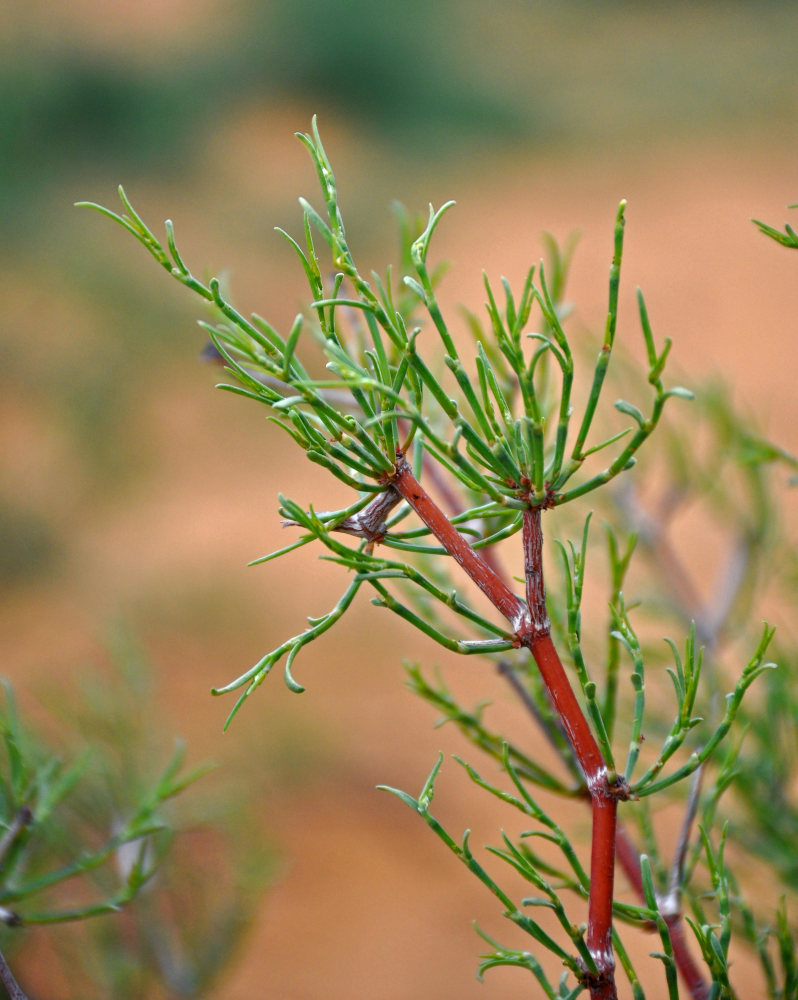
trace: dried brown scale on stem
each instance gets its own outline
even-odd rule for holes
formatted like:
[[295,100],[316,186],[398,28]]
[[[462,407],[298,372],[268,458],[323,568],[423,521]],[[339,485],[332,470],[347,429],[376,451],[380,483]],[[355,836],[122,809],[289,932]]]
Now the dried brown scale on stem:
[[382,541],[387,530],[386,520],[389,514],[402,502],[402,497],[390,486],[375,497],[362,511],[349,517],[335,525],[333,530],[365,538],[370,542],[377,542]]
[[0,924],[10,927],[20,927],[23,925],[23,921],[19,913],[4,906],[0,906]]
[[[382,491],[360,511],[330,526],[330,530],[339,532],[362,538],[371,543],[377,543],[383,540],[387,531],[386,521],[388,516],[402,501],[402,497],[389,485]],[[290,519],[286,519],[282,521],[283,527],[298,526],[300,522]]]
[[532,617],[535,638],[550,634],[551,626],[546,606],[542,564],[542,532],[540,507],[523,512],[523,532],[522,536],[527,603]]

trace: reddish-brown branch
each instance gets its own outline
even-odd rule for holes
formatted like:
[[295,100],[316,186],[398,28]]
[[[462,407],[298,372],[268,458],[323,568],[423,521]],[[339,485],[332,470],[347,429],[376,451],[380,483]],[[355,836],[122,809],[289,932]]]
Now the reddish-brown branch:
[[397,463],[396,473],[390,481],[392,486],[411,506],[448,552],[454,558],[517,632],[528,626],[529,615],[525,602],[518,598],[457,530],[429,496],[415,477],[408,463],[400,458]]
[[413,474],[408,464],[400,457],[390,484],[411,506],[448,552],[510,623],[519,644],[530,650],[584,773],[593,804],[593,826],[587,943],[598,973],[586,973],[585,979],[593,1000],[610,1000],[617,996],[614,979],[614,963],[611,939],[614,877],[614,852],[617,800],[610,783],[606,763],[573,691],[550,636],[542,569],[542,537],[539,508],[524,512],[523,532],[527,601],[519,599],[457,530],[429,496]]
[[[422,467],[424,474],[429,476],[441,498],[449,509],[450,517],[462,513],[463,509],[457,494],[441,471],[440,465],[430,456],[429,452],[424,451],[422,459]],[[498,577],[504,578],[504,574],[497,558],[493,548],[487,547],[480,550],[480,554],[484,560],[494,571]]]
[[590,882],[587,939],[588,948],[597,965],[601,978],[613,982],[612,992],[597,992],[594,997],[615,996],[613,971],[615,966],[612,945],[612,912],[614,895],[615,843],[617,820],[617,798],[604,787],[598,787],[592,793],[592,824]]
[[549,633],[536,636],[520,636],[521,643],[531,651],[553,704],[561,719],[563,726],[585,776],[588,789],[593,793],[594,787],[606,781],[607,771],[603,756],[571,686]]
[[[592,800],[591,876],[587,944],[599,973],[585,976],[592,1000],[613,1000],[617,995],[614,979],[614,961],[611,941],[615,854],[638,895],[643,898],[638,855],[625,833],[617,829],[617,802],[623,792],[611,785],[604,758],[573,691],[551,637],[545,601],[545,589],[542,568],[542,534],[539,507],[524,512],[523,541],[527,602],[517,597],[486,559],[476,552],[431,499],[412,473],[408,464],[400,459],[391,486],[409,503],[430,530],[512,626],[519,643],[530,650],[583,771]],[[675,963],[693,1000],[705,1000],[709,989],[687,946],[681,914],[663,914],[671,936]]]
[[612,939],[612,907],[614,896],[614,874],[617,815],[617,794],[613,793],[605,760],[573,691],[551,637],[543,577],[541,509],[535,508],[523,512],[523,544],[527,601],[534,632],[526,644],[531,651],[584,772],[592,804],[592,832],[587,944],[599,972],[598,978],[588,980],[593,999],[615,997]]
[[[549,635],[536,638],[529,646],[584,772],[591,797],[592,820],[590,882],[588,913],[587,945],[599,971],[598,980],[587,980],[593,1000],[615,997],[614,982],[614,962],[612,946],[612,907],[614,896],[615,841],[618,797],[610,785],[607,768],[599,748],[570,686],[558,655]],[[605,992],[608,983],[611,992]]]

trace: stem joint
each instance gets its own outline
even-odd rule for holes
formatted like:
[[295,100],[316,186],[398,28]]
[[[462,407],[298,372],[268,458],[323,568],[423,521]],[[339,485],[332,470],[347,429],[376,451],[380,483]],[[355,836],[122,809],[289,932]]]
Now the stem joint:
[[582,971],[578,981],[589,990],[591,1000],[617,1000],[617,992],[614,975],[615,965],[611,950],[604,956],[595,956],[597,969],[593,972],[580,964]]

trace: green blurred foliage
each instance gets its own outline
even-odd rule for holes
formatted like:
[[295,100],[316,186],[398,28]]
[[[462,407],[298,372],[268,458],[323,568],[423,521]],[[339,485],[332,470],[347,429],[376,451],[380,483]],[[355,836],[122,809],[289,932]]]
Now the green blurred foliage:
[[0,493],[0,585],[25,582],[53,569],[60,555],[60,544],[53,529],[41,514],[23,507]]
[[[51,713],[37,733],[21,716],[8,686],[0,699],[3,766],[0,770],[0,830],[7,831],[22,806],[31,808],[33,818],[3,850],[2,901],[21,915],[21,926],[0,926],[0,941],[18,979],[36,996],[140,998],[195,997],[205,995],[226,969],[249,928],[265,888],[274,876],[278,857],[256,822],[257,800],[239,796],[230,774],[208,774],[209,766],[183,768],[184,748],[174,745],[150,663],[124,627],[109,630],[109,661],[105,669],[84,670],[64,683],[54,679],[42,698]],[[127,894],[124,885],[139,862],[146,877]],[[120,901],[114,912],[91,915],[109,900]]]

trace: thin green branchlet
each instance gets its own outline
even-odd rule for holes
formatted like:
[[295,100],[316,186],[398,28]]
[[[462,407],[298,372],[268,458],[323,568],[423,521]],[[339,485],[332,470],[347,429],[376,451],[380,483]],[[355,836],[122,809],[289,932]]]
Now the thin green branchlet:
[[[789,223],[785,224],[784,231],[781,231],[759,220],[753,219],[754,223],[762,233],[783,246],[794,249],[798,249],[798,234],[795,230]],[[798,208],[798,202],[787,206],[790,208]]]
[[[484,657],[513,688],[563,767],[559,777],[521,746],[486,726],[481,708],[464,709],[442,683],[430,683],[418,667],[409,667],[409,686],[498,765],[513,790],[502,789],[460,759],[472,783],[534,822],[537,827],[488,850],[532,886],[534,894],[517,902],[475,858],[467,834],[454,838],[430,812],[442,754],[417,797],[391,788],[501,903],[506,916],[563,965],[565,977],[556,988],[532,953],[504,947],[479,931],[494,950],[483,958],[478,973],[506,964],[530,971],[546,997],[572,997],[586,989],[593,999],[617,997],[616,960],[636,999],[646,994],[618,930],[622,923],[657,928],[667,996],[721,997],[729,987],[730,890],[723,841],[714,848],[707,823],[695,838],[698,792],[686,816],[680,852],[667,884],[647,805],[650,796],[704,771],[734,724],[751,683],[774,665],[765,659],[774,632],[768,625],[726,702],[722,718],[706,721],[697,710],[702,655],[694,626],[685,640],[684,656],[669,639],[675,707],[658,752],[643,743],[650,713],[647,695],[647,655],[623,589],[637,539],[608,529],[609,603],[604,673],[593,667],[581,623],[591,520],[587,515],[579,543],[559,543],[563,582],[559,602],[551,601],[543,577],[543,515],[601,489],[631,469],[671,398],[691,398],[689,390],[663,381],[672,341],[655,342],[642,292],[637,294],[637,311],[646,353],[644,377],[648,403],[615,400],[614,427],[604,405],[616,338],[627,204],[622,201],[615,216],[606,319],[598,355],[586,377],[565,325],[564,286],[573,245],[562,251],[549,239],[549,262],[529,269],[518,295],[503,278],[499,296],[486,275],[487,327],[472,313],[465,315],[474,353],[467,354],[437,298],[438,270],[429,263],[431,239],[453,202],[434,210],[414,233],[405,218],[401,275],[361,271],[349,246],[333,171],[314,121],[311,133],[299,135],[315,167],[325,208],[321,214],[304,198],[301,237],[278,230],[297,256],[310,288],[310,316],[298,315],[285,336],[256,314],[246,318],[226,299],[217,280],[197,280],[181,257],[168,221],[165,247],[138,215],[120,187],[124,214],[91,205],[129,231],[170,274],[217,309],[218,322],[202,324],[236,384],[221,387],[262,403],[309,460],[353,490],[352,502],[338,510],[307,509],[281,494],[279,514],[300,537],[253,563],[265,563],[313,542],[346,573],[347,585],[333,608],[214,693],[240,692],[226,724],[283,658],[288,688],[303,691],[293,669],[297,655],[343,618],[362,588],[373,593],[372,601],[453,653]],[[590,866],[585,868],[567,832],[529,790],[536,785],[544,794],[584,799],[592,813]],[[697,866],[697,843],[718,898],[719,929],[703,913],[689,884]],[[522,597],[496,557],[496,545],[518,535],[524,568]],[[700,967],[688,946],[680,902],[688,896],[694,913],[689,925],[703,957]],[[638,899],[635,904],[618,898],[613,886],[616,857]],[[616,812],[632,807],[646,851],[642,855]],[[569,917],[568,893],[589,905],[586,925]],[[560,852],[556,864],[529,845],[540,836]],[[531,916],[537,907],[555,914],[558,936]],[[468,596],[472,584],[489,600],[493,614]],[[328,376],[315,378],[315,352],[324,355]],[[575,413],[576,385],[586,385],[584,404]],[[319,240],[335,271],[320,263]]]

